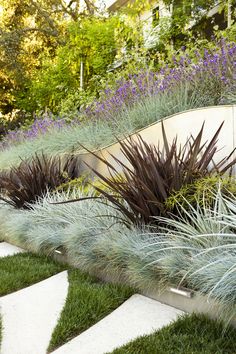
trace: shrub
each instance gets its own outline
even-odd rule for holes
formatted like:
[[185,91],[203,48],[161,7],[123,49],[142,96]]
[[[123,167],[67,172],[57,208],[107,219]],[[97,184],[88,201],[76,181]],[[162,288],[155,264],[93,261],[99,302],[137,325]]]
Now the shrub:
[[80,173],[79,162],[79,158],[74,156],[68,156],[64,158],[56,157],[47,157],[43,154],[39,155],[35,155],[32,160],[23,160],[18,167],[12,167],[10,171],[2,172],[0,176],[0,187],[2,194],[1,199],[12,205],[16,208],[28,208],[30,207],[29,203],[35,202],[38,198],[43,196],[47,191],[53,190],[60,185],[71,179],[78,177]]
[[[163,143],[164,141],[163,150],[159,147],[153,146],[148,144],[138,135],[138,142],[132,138],[120,142],[121,151],[130,165],[125,165],[122,161],[113,156],[114,160],[122,167],[122,174],[120,178],[117,170],[112,164],[100,157],[95,153],[92,154],[105,163],[111,173],[112,178],[105,177],[100,173],[93,169],[91,170],[110,188],[111,192],[95,186],[95,189],[99,192],[118,208],[133,224],[153,223],[153,216],[165,215],[166,211],[165,201],[174,191],[178,191],[185,185],[190,184],[201,177],[208,176],[216,172],[222,174],[230,170],[236,159],[229,163],[230,155],[218,162],[218,164],[213,163],[213,158],[217,149],[216,147],[217,139],[223,123],[208,144],[202,144],[203,125],[196,138],[188,139],[182,148],[177,146],[177,139],[176,137],[170,146],[162,123]],[[124,206],[123,199],[129,207]]]
[[83,175],[77,178],[67,181],[56,188],[56,189],[58,192],[62,191],[67,192],[75,189],[76,190],[83,190],[88,186],[91,181],[89,178],[88,174],[83,174]]
[[28,126],[22,127],[20,128],[22,129],[13,130],[9,131],[7,135],[4,138],[0,145],[1,149],[6,149],[13,145],[16,145],[25,140],[29,140],[31,141],[37,137],[43,135],[52,129],[57,130],[59,130],[66,126],[66,121],[63,119],[57,119],[51,115],[45,114],[40,117],[36,118],[35,118],[34,122]]
[[[187,286],[202,293],[224,305],[228,312],[220,313],[228,320],[235,314],[236,294],[236,271],[236,256],[235,252],[236,240],[236,197],[233,195],[227,197],[221,194],[220,186],[218,190],[214,195],[214,203],[211,209],[206,205],[200,205],[197,203],[196,207],[189,205],[187,209],[181,207],[182,214],[177,220],[168,218],[160,218],[163,226],[157,235],[166,239],[161,250],[159,241],[152,243],[152,250],[148,253],[156,257],[156,261],[152,262],[152,265],[159,264],[166,270],[169,279],[176,283]],[[161,253],[164,249],[168,250],[165,256]]]
[[167,198],[165,202],[167,209],[171,211],[175,210],[180,205],[185,207],[183,208],[188,208],[188,205],[195,206],[197,203],[202,206],[205,205],[212,206],[215,201],[215,193],[219,187],[222,194],[227,195],[231,194],[236,195],[236,185],[234,176],[227,176],[213,175],[208,177],[197,179],[194,183],[183,186],[179,191],[173,193]]

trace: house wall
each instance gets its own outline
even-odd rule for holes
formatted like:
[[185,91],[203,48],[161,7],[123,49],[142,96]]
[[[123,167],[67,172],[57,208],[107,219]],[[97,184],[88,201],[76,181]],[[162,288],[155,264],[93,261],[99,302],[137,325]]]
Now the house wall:
[[[158,37],[158,33],[159,29],[157,25],[155,29],[154,30],[153,21],[153,10],[157,7],[159,7],[159,18],[169,17],[171,16],[171,12],[169,8],[164,4],[162,0],[157,1],[153,0],[151,3],[150,8],[142,13],[141,12],[140,19],[143,24],[144,45],[147,47],[151,46],[155,42]],[[116,11],[132,2],[132,0],[108,0],[107,5],[108,12],[109,11]]]
[[164,18],[172,16],[171,15],[171,10],[163,3],[164,2],[160,0],[158,1],[154,1],[150,9],[141,14],[140,18],[143,23],[143,25],[144,45],[147,47],[152,47],[157,41],[160,28],[158,25],[154,27],[153,24],[153,14],[152,12],[158,5],[159,9],[159,16],[160,20]]

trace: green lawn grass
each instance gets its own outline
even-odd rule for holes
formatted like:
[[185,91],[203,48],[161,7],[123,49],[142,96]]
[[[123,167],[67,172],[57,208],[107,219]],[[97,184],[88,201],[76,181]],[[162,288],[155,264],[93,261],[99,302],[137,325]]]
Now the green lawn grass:
[[22,289],[35,283],[45,279],[58,273],[66,269],[65,265],[60,264],[45,256],[40,256],[27,253],[23,253],[15,255],[0,258],[0,296],[3,296],[18,290]]
[[132,289],[123,285],[117,285],[104,283],[95,278],[81,272],[77,269],[69,270],[69,288],[67,300],[58,323],[52,335],[48,350],[49,352],[60,346],[87,329],[96,323],[115,309],[134,293]]
[[151,335],[143,336],[114,351],[109,354],[236,354],[236,330],[231,327],[224,331],[223,325],[207,318],[202,315],[186,315],[175,322]]

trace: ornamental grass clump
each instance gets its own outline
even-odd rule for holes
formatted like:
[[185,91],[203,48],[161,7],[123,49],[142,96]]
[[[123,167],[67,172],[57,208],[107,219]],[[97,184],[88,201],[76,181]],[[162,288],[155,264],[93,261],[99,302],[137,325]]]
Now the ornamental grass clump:
[[30,160],[22,160],[19,166],[10,168],[10,171],[4,171],[0,173],[0,185],[1,195],[0,199],[3,200],[16,208],[30,208],[30,203],[34,203],[48,191],[52,191],[57,187],[71,179],[78,178],[80,174],[80,167],[79,158],[75,156],[67,156],[63,158],[55,156],[48,157],[42,153],[41,155],[36,155]]
[[8,133],[1,142],[0,146],[1,150],[7,149],[8,148],[14,145],[16,145],[26,140],[32,140],[40,136],[45,134],[51,130],[59,130],[63,128],[66,124],[65,120],[60,118],[56,119],[56,118],[49,115],[44,115],[44,116],[36,118],[31,126],[26,129],[21,129],[23,128],[13,131],[9,131]]
[[93,187],[112,203],[131,223],[138,224],[147,224],[155,222],[153,217],[166,214],[167,210],[165,202],[172,192],[180,190],[185,185],[191,184],[197,179],[214,174],[214,173],[223,174],[230,171],[236,160],[230,160],[232,154],[224,158],[217,163],[214,163],[213,159],[217,150],[217,139],[222,127],[223,122],[211,140],[207,143],[202,143],[202,139],[204,124],[196,137],[189,138],[183,146],[178,146],[176,137],[170,145],[169,143],[162,123],[163,147],[150,145],[144,141],[139,134],[137,141],[131,138],[124,141],[120,141],[121,151],[127,162],[126,164],[119,159],[112,155],[116,164],[120,165],[122,170],[120,174],[116,168],[106,160],[94,153],[92,154],[105,164],[110,172],[110,177],[105,177],[100,173],[93,169],[92,170],[109,188],[109,190],[105,190],[96,186]]
[[21,130],[14,132],[10,132],[1,145],[3,151],[0,154],[0,166],[4,168],[10,163],[18,163],[19,157],[27,158],[41,151],[43,142],[45,151],[52,153],[61,152],[70,152],[81,148],[80,143],[91,149],[100,148],[114,142],[114,134],[121,138],[163,118],[179,112],[191,109],[208,106],[235,103],[236,50],[236,43],[228,43],[222,40],[211,50],[205,50],[203,54],[197,53],[191,58],[184,54],[178,61],[173,57],[173,62],[157,71],[140,71],[126,79],[118,80],[114,88],[108,88],[100,94],[100,98],[94,102],[72,120],[67,123],[68,119],[61,119],[57,117],[46,116],[36,120],[34,124],[25,131]]
[[[179,286],[183,285],[195,290],[217,301],[224,306],[227,312],[221,313],[228,321],[236,312],[236,247],[236,198],[234,195],[228,196],[222,195],[220,186],[214,194],[214,204],[210,209],[208,205],[198,205],[194,208],[190,204],[187,209],[180,205],[181,211],[181,216],[177,219],[161,218],[162,227],[158,234],[166,240],[161,250],[159,242],[153,242],[151,251],[149,247],[149,256],[156,256],[156,260],[151,262],[148,266],[159,265],[164,269],[168,275],[168,280]],[[162,252],[168,250],[164,258]]]

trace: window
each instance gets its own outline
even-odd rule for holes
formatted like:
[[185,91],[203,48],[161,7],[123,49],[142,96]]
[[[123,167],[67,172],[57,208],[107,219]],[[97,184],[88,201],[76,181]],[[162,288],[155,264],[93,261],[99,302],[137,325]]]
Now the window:
[[159,6],[155,7],[152,11],[152,21],[153,27],[156,27],[158,25],[159,21],[159,15],[160,17],[159,12]]

